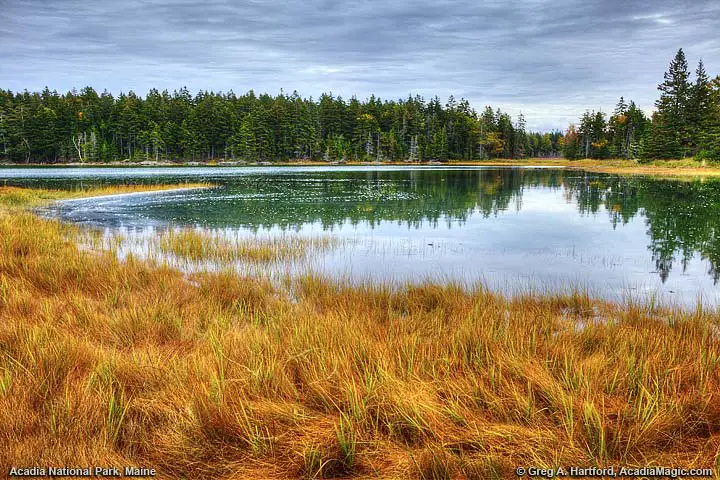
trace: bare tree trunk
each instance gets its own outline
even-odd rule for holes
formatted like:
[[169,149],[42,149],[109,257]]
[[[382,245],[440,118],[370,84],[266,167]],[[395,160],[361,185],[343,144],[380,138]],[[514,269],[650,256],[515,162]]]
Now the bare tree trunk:
[[[22,139],[25,144],[27,149],[26,158],[26,163],[30,162],[31,151],[29,142],[25,136],[23,134]],[[25,128],[24,119],[24,110],[21,105],[20,110],[20,112],[21,128],[24,133]]]
[[30,162],[31,152],[30,145],[28,141],[24,136],[23,139],[23,140],[26,145],[27,150],[26,157],[26,163],[28,163]]
[[630,123],[627,128],[626,131],[627,131],[624,148],[625,157],[626,159],[630,158],[630,146],[632,142],[632,139],[634,135],[632,123]]
[[[7,136],[5,131],[4,130],[2,135],[3,139],[3,156],[6,157],[8,153],[7,148]],[[0,113],[0,124],[4,124],[4,115]]]
[[377,141],[377,162],[380,162],[381,158],[380,145],[380,132],[378,132]]
[[76,150],[78,154],[79,160],[82,164],[84,162],[82,154],[81,141],[82,141],[79,135],[77,136],[73,135],[72,140]]

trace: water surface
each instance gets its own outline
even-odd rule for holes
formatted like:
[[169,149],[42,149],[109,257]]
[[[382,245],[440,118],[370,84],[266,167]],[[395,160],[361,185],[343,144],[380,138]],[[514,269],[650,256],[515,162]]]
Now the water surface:
[[720,182],[657,180],[645,177],[624,177],[551,168],[423,167],[315,167],[0,169],[0,184],[60,188],[127,183],[169,183],[207,181],[219,186],[213,189],[133,195],[68,201],[49,212],[65,220],[141,235],[172,225],[223,229],[234,234],[268,236],[290,231],[308,235],[329,234],[348,240],[345,247],[322,254],[313,267],[322,272],[361,280],[366,278],[403,281],[442,280],[483,281],[492,288],[508,291],[527,288],[555,288],[581,284],[596,294],[617,300],[627,294],[642,297],[657,295],[665,302],[694,305],[700,295],[706,303],[717,305],[720,251]]

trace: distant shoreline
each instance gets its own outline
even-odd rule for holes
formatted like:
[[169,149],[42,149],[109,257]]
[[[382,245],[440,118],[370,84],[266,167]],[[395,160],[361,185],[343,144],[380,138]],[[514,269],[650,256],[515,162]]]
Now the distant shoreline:
[[226,162],[222,161],[190,162],[147,162],[67,163],[50,164],[32,163],[24,164],[0,163],[0,169],[5,168],[188,168],[207,167],[212,168],[282,166],[310,167],[347,166],[405,166],[409,167],[426,166],[452,166],[547,167],[567,168],[596,173],[603,173],[625,175],[645,175],[661,177],[720,177],[720,165],[704,165],[691,159],[677,160],[660,160],[648,163],[642,163],[632,160],[615,159],[611,160],[570,160],[559,158],[530,158],[526,159],[501,159],[470,161],[457,161],[439,162],[435,161],[415,162],[373,162],[353,161],[339,162],[307,161],[303,160],[276,162]]

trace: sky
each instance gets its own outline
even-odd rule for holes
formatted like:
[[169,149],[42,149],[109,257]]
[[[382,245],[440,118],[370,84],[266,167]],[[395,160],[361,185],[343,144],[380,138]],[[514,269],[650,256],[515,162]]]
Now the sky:
[[659,93],[655,90],[677,49],[683,47],[692,71],[701,57],[712,77],[720,72],[720,1],[551,0],[506,1],[422,0],[285,1],[175,0],[0,0],[0,89],[37,91],[47,86],[62,93],[87,86],[117,94],[131,90],[143,95],[151,88],[227,91],[277,94],[297,90],[301,96],[317,98],[322,91],[363,100],[373,94],[383,99],[398,99],[413,95],[466,98],[478,112],[488,104],[514,115],[522,111],[531,130],[563,129],[589,108],[611,112],[621,95],[650,112]]

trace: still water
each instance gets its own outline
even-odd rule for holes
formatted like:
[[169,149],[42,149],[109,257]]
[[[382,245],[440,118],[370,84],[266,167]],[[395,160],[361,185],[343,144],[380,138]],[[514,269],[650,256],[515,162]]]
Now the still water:
[[169,183],[205,181],[218,185],[213,189],[118,196],[65,202],[44,213],[69,221],[140,235],[173,225],[228,230],[236,234],[265,237],[287,233],[340,236],[344,246],[319,255],[313,267],[316,271],[358,280],[375,279],[398,281],[451,280],[468,283],[482,281],[491,288],[514,293],[530,288],[546,290],[579,286],[610,299],[657,296],[661,302],[694,305],[700,299],[711,306],[720,304],[720,182],[655,180],[645,177],[623,177],[552,168],[424,167],[308,167],[164,168],[0,169],[0,184],[57,188],[130,183]]

